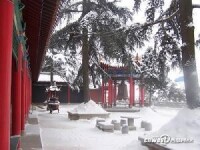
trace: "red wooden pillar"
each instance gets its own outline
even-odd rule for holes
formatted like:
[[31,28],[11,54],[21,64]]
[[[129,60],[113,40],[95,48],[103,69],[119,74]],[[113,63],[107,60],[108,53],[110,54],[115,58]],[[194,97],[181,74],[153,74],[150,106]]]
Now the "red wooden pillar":
[[104,82],[104,105],[107,105],[107,93],[108,87],[107,89],[108,85],[107,87],[107,82]]
[[30,76],[30,104],[32,104],[32,78]]
[[145,95],[144,90],[144,86],[141,80],[141,83],[139,87],[139,91],[140,103],[139,101],[140,105],[140,106],[144,106],[144,93]]
[[129,88],[130,93],[129,98],[129,107],[132,107],[133,105],[133,80],[131,76],[129,79],[130,90]]
[[25,97],[25,121],[27,119],[28,115],[28,72],[27,63],[27,59],[26,61],[26,67],[25,65],[26,69],[26,77],[25,84],[26,88]]
[[26,91],[26,105],[27,103],[26,108],[26,116],[28,119],[29,109],[29,99],[30,101],[29,96],[29,73],[28,66],[28,62],[27,60],[27,67],[26,65],[27,69],[26,79],[27,77],[26,83],[27,81],[26,86],[27,86]]
[[29,78],[28,83],[29,88],[28,92],[29,102],[28,100],[29,104],[28,106],[29,106],[28,110],[32,109],[31,108],[32,98],[31,94],[32,90],[31,84],[31,80],[30,71],[29,74],[29,76],[28,80]]
[[28,118],[29,110],[29,99],[30,101],[29,94],[29,72],[28,67],[27,65],[27,70],[26,79],[27,77],[26,84],[27,88],[26,89],[26,118]]
[[29,109],[29,99],[30,101],[29,94],[29,72],[27,67],[27,90],[26,88],[27,92],[25,93],[27,93],[26,97],[27,95],[27,108],[26,109],[27,113],[27,117],[28,119]]
[[135,80],[133,80],[132,83],[132,94],[133,100],[132,104],[134,107],[135,103]]
[[[25,98],[24,105],[24,116],[26,121],[27,109],[27,72],[26,63],[26,59],[25,61],[25,76],[24,85],[25,83],[24,96],[25,97],[24,100]],[[24,122],[25,124],[25,121]]]
[[117,95],[116,96],[117,92],[116,94],[117,88],[117,84],[115,80],[114,85],[114,92],[113,90],[114,94],[113,97],[114,105],[116,105],[116,101]]
[[141,107],[141,85],[139,85],[139,104]]
[[13,3],[9,0],[0,0],[0,51],[0,85],[1,83],[0,90],[0,99],[1,97],[0,106],[0,149],[5,150],[9,150],[10,148],[10,118],[11,88],[11,79],[12,59],[12,43],[13,23]]
[[12,135],[20,135],[21,133],[21,77],[22,61],[22,53],[23,47],[22,49],[22,44],[20,43],[18,47],[18,57],[17,70],[14,72],[13,87],[14,85],[13,90],[14,88],[13,92],[13,96],[12,111]]
[[70,104],[70,86],[68,84],[68,99],[67,97],[68,101],[68,104]]
[[29,111],[31,108],[31,77],[29,73]]
[[104,85],[104,81],[102,77],[102,89],[101,94],[102,106],[104,106],[104,101],[105,103],[104,98],[104,91],[105,93]]
[[108,84],[108,105],[111,106],[112,106],[112,79],[109,79]]
[[25,87],[26,89],[25,82],[26,77],[25,74],[25,69],[26,71],[25,67],[26,67],[25,63],[25,59],[23,57],[23,65],[22,80],[22,88],[21,92],[22,90],[21,97],[22,97],[21,100],[21,127],[22,133],[24,131],[25,127]]
[[28,72],[28,91],[27,89],[28,93],[28,114],[30,109],[30,103],[31,105],[30,100],[30,79],[29,70]]
[[141,106],[144,106],[144,99],[145,95],[143,94],[145,94],[144,85],[142,85],[141,88]]

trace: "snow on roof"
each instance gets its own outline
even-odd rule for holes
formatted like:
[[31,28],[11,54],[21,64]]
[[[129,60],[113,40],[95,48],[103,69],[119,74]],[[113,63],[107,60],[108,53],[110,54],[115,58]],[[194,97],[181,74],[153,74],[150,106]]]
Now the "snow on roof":
[[48,88],[46,88],[46,91],[61,91],[59,90],[61,89],[56,86],[51,86]]
[[71,113],[86,114],[92,114],[90,113],[95,114],[107,114],[107,113],[101,106],[97,104],[92,100],[91,100],[86,103],[82,103],[72,110],[70,111]]
[[[50,73],[48,72],[43,72],[41,73],[40,73],[39,77],[38,82],[50,82]],[[58,75],[53,75],[53,81],[58,82],[67,82],[63,79]]]

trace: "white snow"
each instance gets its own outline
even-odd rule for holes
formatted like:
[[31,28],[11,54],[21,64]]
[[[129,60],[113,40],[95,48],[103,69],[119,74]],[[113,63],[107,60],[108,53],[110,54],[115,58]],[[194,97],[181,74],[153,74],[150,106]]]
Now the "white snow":
[[[48,72],[41,72],[38,79],[38,82],[50,82],[50,73]],[[65,82],[65,80],[63,80],[59,75],[55,75],[54,73],[53,78],[53,80],[56,82]]]
[[[93,112],[97,111],[99,108],[93,101],[89,101],[88,106],[86,102],[86,104],[80,104],[60,105],[60,113],[56,113],[58,112],[54,110],[52,115],[46,109],[42,109],[38,108],[32,112],[38,117],[40,132],[43,150],[64,150],[68,149],[73,150],[129,150],[133,149],[140,150],[147,150],[147,148],[141,145],[138,140],[138,136],[144,136],[144,134],[150,134],[158,130],[165,124],[169,122],[177,113],[181,109],[175,108],[157,107],[141,108],[140,112],[133,113],[129,113],[121,112],[110,113],[110,117],[106,119],[106,122],[110,122],[113,120],[118,120],[119,122],[121,116],[137,116],[141,118],[135,119],[134,123],[137,128],[137,131],[131,131],[127,134],[122,134],[121,131],[116,131],[116,130],[112,133],[102,131],[95,127],[97,117],[89,120],[82,120],[84,119],[74,121],[68,119],[67,112],[75,109],[81,108],[83,113],[85,111],[81,106],[87,105],[86,109],[90,106],[89,110]],[[144,131],[144,129],[140,128],[140,124],[143,119],[152,123],[153,129],[152,131]],[[33,133],[35,129],[32,129],[31,133]],[[91,106],[95,106],[92,109]]]
[[82,103],[72,110],[70,111],[71,113],[86,114],[92,114],[90,113],[95,114],[103,114],[108,113],[101,107],[102,106],[97,104],[92,100],[91,100],[86,103]]
[[65,56],[62,54],[56,54],[54,55],[53,56],[53,60],[56,61],[61,61],[65,63],[66,61]]
[[51,86],[48,88],[46,88],[46,91],[61,91],[59,90],[61,89],[56,86]]
[[175,118],[174,118],[160,129],[160,130],[152,134],[154,135],[151,136],[156,136],[167,135],[173,138],[186,138],[195,141],[192,143],[185,143],[177,144],[169,143],[167,146],[173,149],[187,150],[190,149],[194,150],[196,149],[200,149],[200,130],[199,132],[200,126],[200,108],[192,110],[187,108],[185,108],[179,112]]
[[188,25],[188,27],[194,27],[194,25],[191,21]]

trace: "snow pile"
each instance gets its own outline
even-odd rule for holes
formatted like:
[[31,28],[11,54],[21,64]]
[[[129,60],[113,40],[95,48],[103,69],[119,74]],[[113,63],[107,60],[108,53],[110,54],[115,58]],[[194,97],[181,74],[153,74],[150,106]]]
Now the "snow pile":
[[186,138],[194,141],[191,143],[186,143],[176,144],[170,143],[167,145],[171,148],[176,149],[188,149],[192,147],[195,149],[200,149],[200,131],[199,133],[200,125],[200,108],[192,110],[187,108],[185,108],[178,113],[176,117],[166,124],[159,130],[151,135],[151,137],[166,135],[171,137],[172,138]]
[[195,109],[193,110],[186,108],[179,112],[175,118],[174,118],[168,123],[161,128],[156,134],[160,135],[163,134],[170,134],[168,135],[173,136],[178,137],[176,136],[183,137],[188,137],[198,138],[200,141],[200,132],[196,132],[200,130],[200,109]]
[[101,106],[96,104],[93,100],[91,100],[86,103],[82,103],[75,108],[71,111],[70,111],[71,113],[86,114],[105,114],[107,113]]

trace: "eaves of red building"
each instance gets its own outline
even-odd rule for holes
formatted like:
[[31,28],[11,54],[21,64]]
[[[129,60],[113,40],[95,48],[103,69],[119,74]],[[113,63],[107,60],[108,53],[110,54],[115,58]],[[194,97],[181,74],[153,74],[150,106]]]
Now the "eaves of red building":
[[25,6],[22,13],[23,15],[23,19],[26,25],[25,32],[27,38],[28,52],[28,53],[30,57],[30,67],[32,75],[32,80],[33,82],[38,80],[38,78],[40,71],[43,59],[52,33],[53,29],[55,26],[57,15],[58,10],[61,3],[60,0],[21,0],[21,1]]

